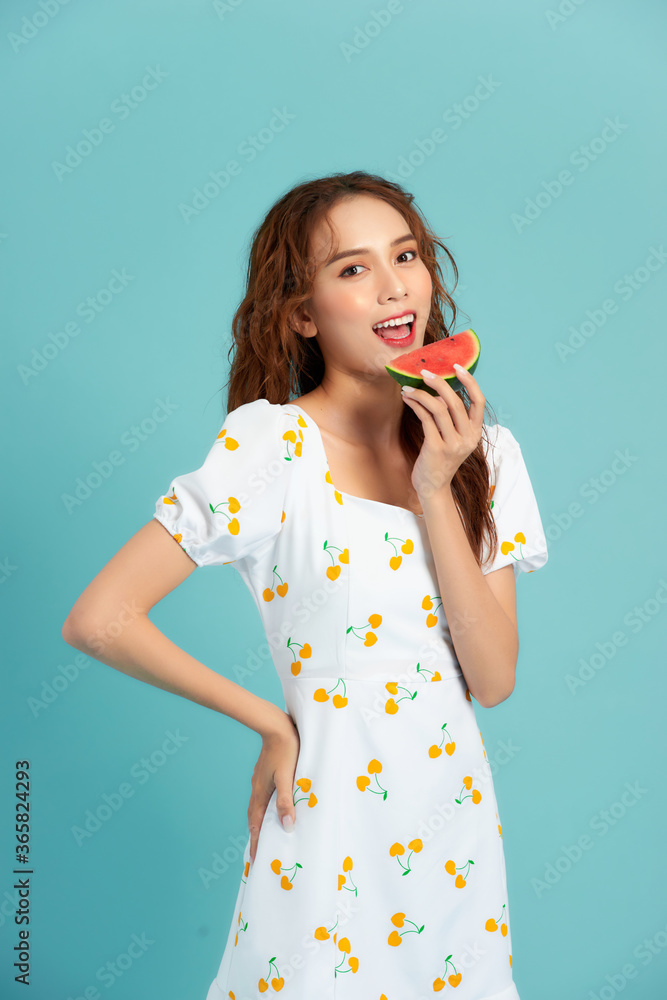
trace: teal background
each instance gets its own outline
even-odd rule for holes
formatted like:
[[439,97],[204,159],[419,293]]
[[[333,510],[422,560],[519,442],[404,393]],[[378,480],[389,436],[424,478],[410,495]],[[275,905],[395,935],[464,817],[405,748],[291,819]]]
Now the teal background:
[[[522,1000],[659,999],[667,982],[667,917],[664,874],[665,496],[664,431],[657,404],[664,385],[665,263],[656,264],[667,239],[665,181],[665,6],[657,0],[564,2],[474,3],[404,0],[374,37],[359,33],[387,3],[156,2],[5,1],[0,9],[4,135],[0,229],[5,405],[2,574],[5,621],[1,783],[0,958],[3,998],[27,995],[12,979],[14,760],[32,761],[32,1000],[76,1000],[92,984],[114,999],[203,1000],[223,952],[241,872],[251,774],[260,749],[259,736],[230,719],[89,660],[51,703],[35,712],[30,706],[79,654],[61,639],[61,625],[79,593],[127,539],[149,520],[172,475],[198,467],[224,416],[231,318],[242,296],[246,249],[256,224],[282,192],[305,179],[359,167],[403,181],[461,268],[459,329],[474,326],[484,346],[476,377],[495,412],[521,443],[550,543],[549,563],[517,584],[521,643],[515,693],[493,710],[474,705],[494,772],[507,864],[514,975]],[[150,614],[172,640],[229,678],[263,642],[262,623],[240,578],[232,570],[196,572]],[[70,830],[128,779],[136,793],[81,847]],[[89,497],[68,513],[62,498],[116,449],[124,459]],[[188,222],[182,206],[234,157],[243,169]],[[159,749],[169,730],[188,739],[144,784],[129,778],[135,762]],[[126,950],[133,933],[153,942],[111,986],[96,981],[96,970]],[[114,126],[78,165],[58,178],[54,165],[106,116]],[[267,127],[277,107],[294,116],[249,163],[238,151],[247,137]],[[76,312],[78,304],[107,287],[114,269],[132,278],[90,322]],[[283,706],[281,687],[269,660],[261,658],[244,685]],[[142,80],[150,66],[167,74],[125,118],[111,107]],[[64,344],[32,375],[51,333]],[[216,855],[228,857],[228,869],[203,885]],[[481,78],[496,81],[486,99],[470,100]],[[160,400],[172,410],[160,424],[149,421]],[[599,141],[608,118],[620,125],[614,139]],[[555,194],[558,174],[569,168],[572,181]],[[542,192],[531,222],[515,224]],[[438,127],[447,137],[440,143],[420,147]],[[62,338],[74,320],[81,333]],[[622,801],[627,782],[638,792]]]

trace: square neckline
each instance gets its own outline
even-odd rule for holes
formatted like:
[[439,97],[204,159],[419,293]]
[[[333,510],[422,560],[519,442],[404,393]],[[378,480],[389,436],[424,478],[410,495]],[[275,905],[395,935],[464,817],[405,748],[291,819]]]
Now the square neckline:
[[349,494],[338,489],[333,482],[331,475],[325,447],[319,426],[315,420],[304,410],[297,403],[289,402],[280,406],[291,406],[300,411],[314,426],[322,457],[323,457],[331,478],[334,489],[344,497],[355,500],[374,505],[402,511],[418,518],[423,519],[425,515],[417,513],[400,505],[389,504],[384,502]]

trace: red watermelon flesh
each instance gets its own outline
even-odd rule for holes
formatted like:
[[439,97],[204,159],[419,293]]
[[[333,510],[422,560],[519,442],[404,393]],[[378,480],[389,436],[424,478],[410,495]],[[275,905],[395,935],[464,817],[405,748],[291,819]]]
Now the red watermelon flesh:
[[481,348],[479,339],[473,330],[470,328],[457,334],[414,349],[393,359],[392,363],[385,366],[390,375],[401,385],[407,385],[424,389],[434,395],[438,394],[436,389],[426,385],[420,374],[421,369],[426,368],[443,378],[456,391],[464,388],[453,366],[455,362],[473,374],[480,357]]

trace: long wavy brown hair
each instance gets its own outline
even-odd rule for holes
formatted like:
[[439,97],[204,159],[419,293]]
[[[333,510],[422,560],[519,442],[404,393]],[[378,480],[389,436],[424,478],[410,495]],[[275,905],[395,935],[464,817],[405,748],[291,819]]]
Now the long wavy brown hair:
[[[457,308],[444,283],[437,253],[438,247],[451,264],[455,277],[452,292],[458,282],[458,270],[451,252],[429,227],[410,192],[380,176],[357,170],[314,179],[293,187],[274,204],[253,234],[248,259],[245,295],[232,320],[233,341],[228,356],[232,354],[226,412],[262,397],[273,403],[284,404],[317,388],[324,375],[324,360],[315,337],[303,337],[289,325],[297,308],[310,297],[318,266],[310,251],[310,237],[321,220],[328,225],[333,240],[334,232],[327,214],[340,200],[358,195],[371,195],[385,200],[401,214],[418,242],[420,255],[432,278],[431,308],[424,336],[424,345],[449,336],[456,323]],[[490,474],[484,452],[485,428],[482,439],[453,476],[452,491],[469,543],[480,566],[484,537],[489,541],[489,559],[495,556],[498,539],[491,511]],[[424,437],[422,422],[412,408],[404,406],[399,441],[411,468],[421,449]],[[471,403],[465,388],[457,391],[468,412]],[[448,307],[453,314],[448,326],[442,311]]]

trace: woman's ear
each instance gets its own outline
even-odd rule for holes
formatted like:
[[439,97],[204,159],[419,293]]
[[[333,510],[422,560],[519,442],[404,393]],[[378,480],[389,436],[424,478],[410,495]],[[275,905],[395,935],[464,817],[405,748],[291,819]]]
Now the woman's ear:
[[303,308],[303,306],[299,306],[292,315],[290,319],[290,327],[299,334],[304,337],[311,337],[316,335],[318,331],[315,324]]

